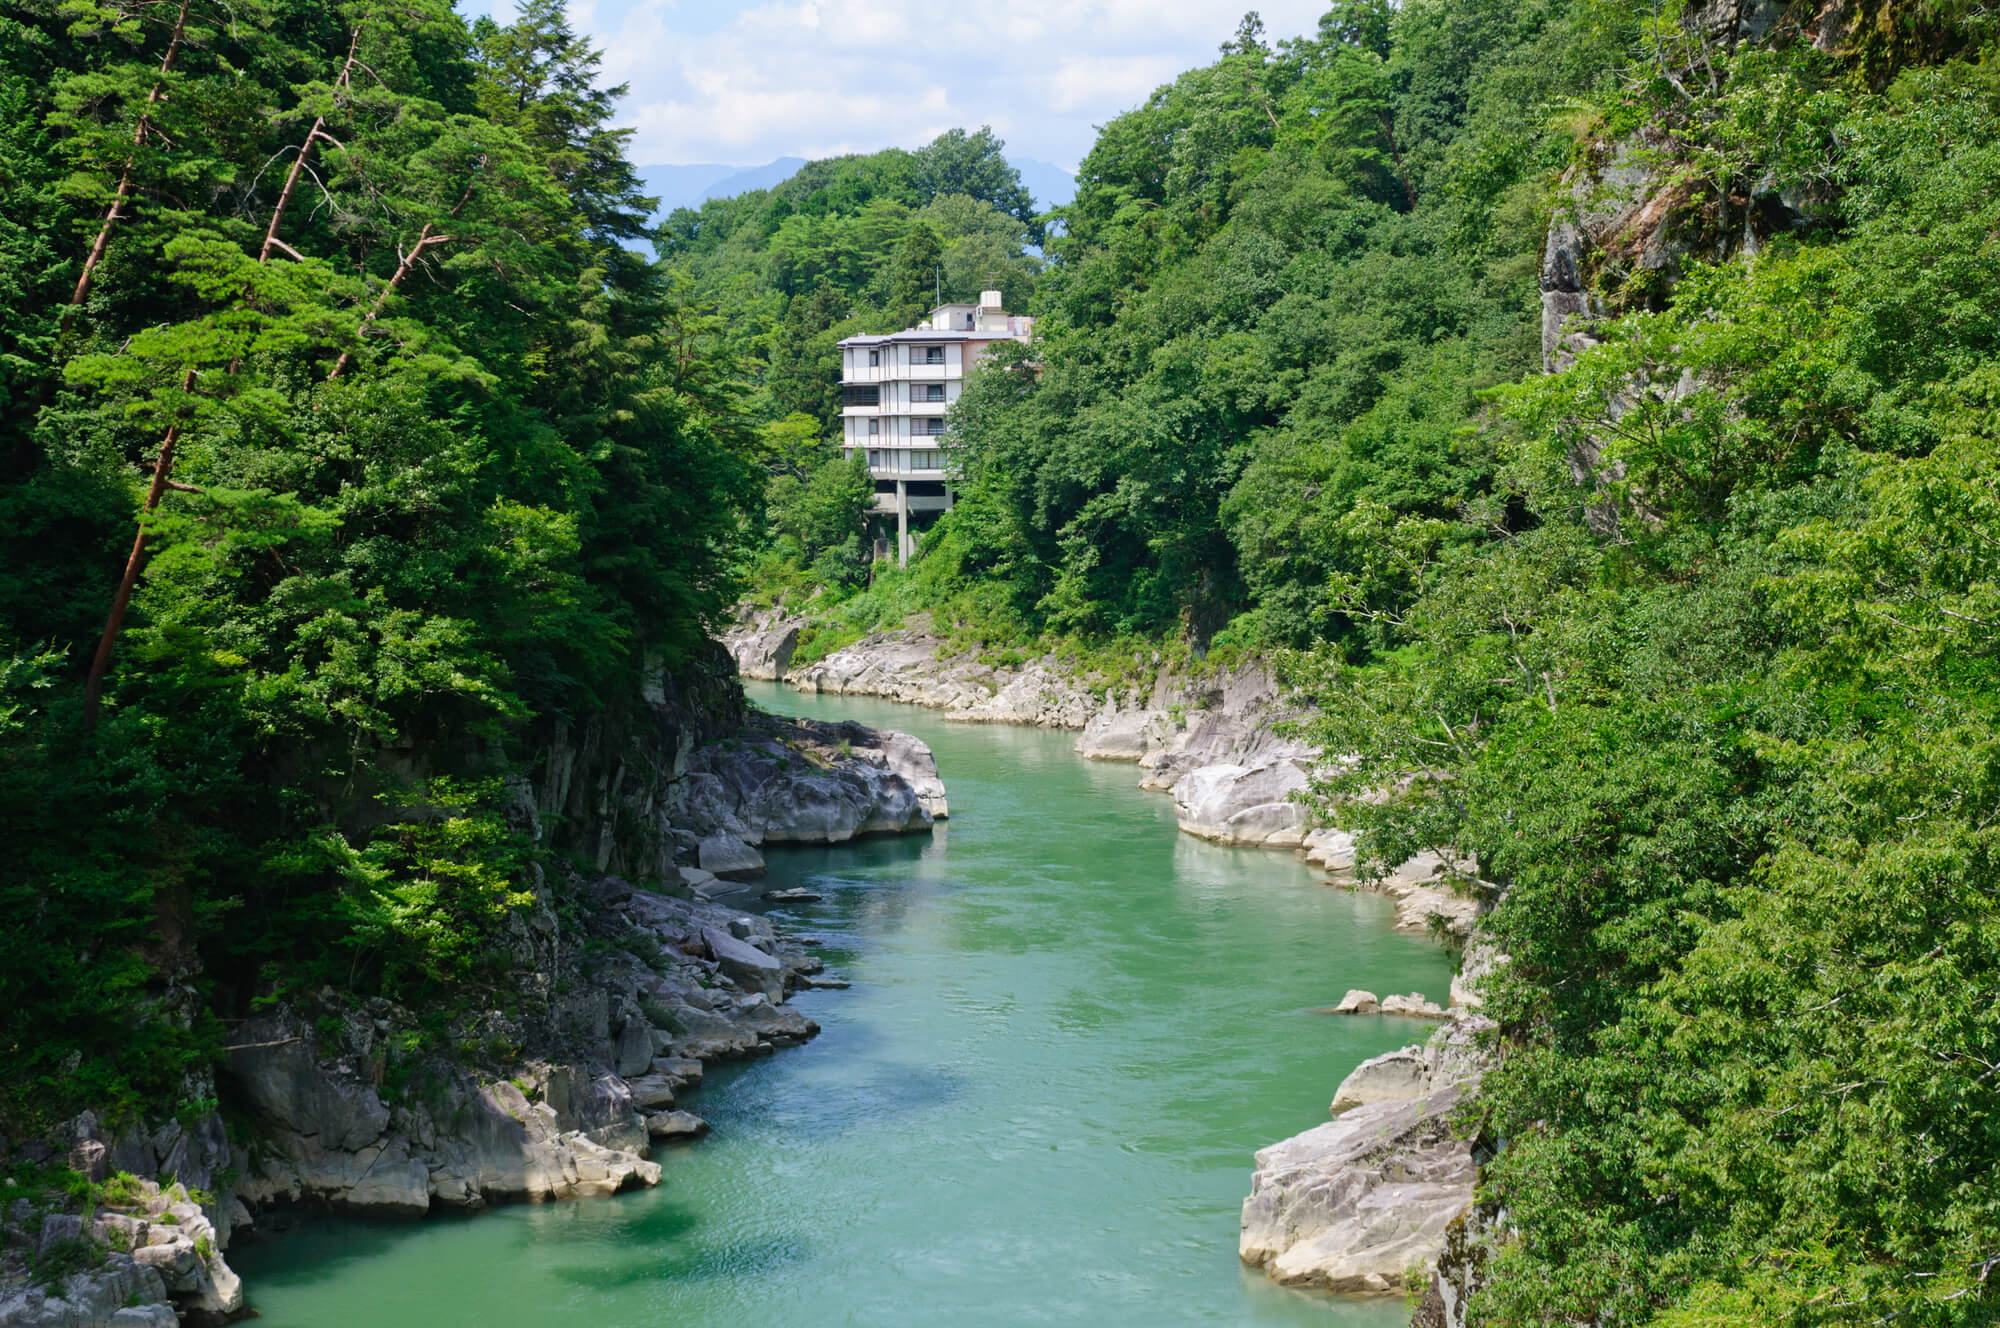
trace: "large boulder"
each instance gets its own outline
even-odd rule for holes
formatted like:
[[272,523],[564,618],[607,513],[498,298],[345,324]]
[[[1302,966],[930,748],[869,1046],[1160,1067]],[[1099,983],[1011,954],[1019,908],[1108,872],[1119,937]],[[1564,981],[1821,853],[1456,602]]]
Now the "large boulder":
[[1241,1217],[1239,1256],[1283,1284],[1356,1294],[1400,1291],[1408,1269],[1432,1266],[1442,1248],[1446,1230],[1471,1204],[1476,1170],[1469,1142],[1456,1134],[1450,1120],[1462,1097],[1462,1088],[1453,1085],[1429,1096],[1361,1105],[1333,1121],[1260,1151]]
[[803,619],[785,614],[782,610],[772,609],[749,613],[723,636],[723,643],[732,656],[739,674],[743,678],[772,681],[784,678],[796,648]]
[[732,834],[717,832],[702,838],[697,851],[700,869],[718,878],[742,881],[761,875],[767,870],[764,859],[755,849]]
[[1093,717],[1086,725],[1074,746],[1078,753],[1091,760],[1140,762],[1150,753],[1165,748],[1171,741],[1171,723],[1163,713],[1148,709],[1109,709]]
[[725,975],[746,990],[760,992],[773,1001],[783,999],[784,966],[777,958],[750,944],[713,927],[705,927],[703,936],[712,955]]
[[1468,1014],[1448,1023],[1423,1043],[1365,1061],[1337,1089],[1332,1106],[1336,1119],[1258,1153],[1251,1194],[1243,1206],[1239,1254],[1280,1282],[1342,1292],[1384,1292],[1400,1289],[1407,1270],[1434,1266],[1450,1230],[1471,1205],[1475,1168],[1470,1140],[1460,1136],[1453,1116],[1467,1094],[1475,1091],[1485,1065],[1483,1038],[1496,1027],[1490,1019]]
[[430,1206],[431,1190],[428,1167],[422,1162],[409,1157],[403,1148],[383,1151],[394,1155],[373,1159],[355,1180],[337,1199],[337,1205],[342,1211],[375,1217],[412,1218],[425,1216]]
[[1337,1088],[1329,1109],[1336,1116],[1355,1108],[1380,1102],[1401,1101],[1421,1096],[1429,1086],[1429,1069],[1420,1050],[1410,1046],[1366,1060],[1347,1076]]
[[909,734],[894,730],[880,730],[878,747],[888,768],[910,785],[921,807],[934,819],[947,819],[949,812],[947,794],[932,751],[925,742]]
[[225,1075],[235,1089],[234,1100],[270,1129],[308,1141],[319,1151],[353,1153],[380,1139],[388,1127],[391,1115],[373,1085],[323,1064],[315,1057],[309,1032],[290,1024],[272,1020],[247,1022],[238,1033],[237,1046],[230,1051]]
[[774,842],[839,843],[863,834],[925,831],[946,808],[945,790],[928,747],[909,735],[852,724],[833,724],[765,715],[757,717],[744,734],[697,749],[680,784],[679,817],[703,835],[696,849],[701,870],[737,880],[762,868],[751,846]]
[[1307,779],[1298,764],[1289,758],[1281,758],[1253,767],[1225,763],[1200,767],[1186,773],[1172,787],[1181,830],[1220,843],[1251,846],[1294,847],[1303,843],[1307,829],[1305,808],[1291,796],[1307,788]]

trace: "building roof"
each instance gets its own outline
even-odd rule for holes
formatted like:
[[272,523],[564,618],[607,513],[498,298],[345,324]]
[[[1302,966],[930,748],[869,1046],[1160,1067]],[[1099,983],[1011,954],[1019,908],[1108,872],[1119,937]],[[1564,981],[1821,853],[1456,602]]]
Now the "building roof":
[[912,329],[891,334],[855,336],[841,340],[839,346],[877,345],[894,342],[913,342],[920,343],[977,340],[984,341],[1010,339],[1015,335],[1009,331],[986,330],[936,330]]

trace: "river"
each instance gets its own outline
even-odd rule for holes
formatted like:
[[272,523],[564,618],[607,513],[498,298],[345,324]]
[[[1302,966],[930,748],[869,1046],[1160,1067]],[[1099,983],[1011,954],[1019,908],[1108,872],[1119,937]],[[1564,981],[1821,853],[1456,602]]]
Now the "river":
[[933,745],[953,810],[930,837],[878,839],[824,849],[772,849],[767,889],[810,884],[826,900],[773,912],[824,941],[827,966],[854,985],[793,998],[825,1031],[807,1046],[712,1072],[682,1104],[713,1123],[710,1138],[658,1150],[662,1186],[619,1197],[396,1225],[321,1219],[229,1252],[265,1328],[437,1328],[441,1325],[740,1328],[762,1325],[1267,1324],[1383,1328],[1408,1321],[1400,1300],[1343,1300],[1278,1289],[1236,1261],[1237,1216],[1255,1149],[1323,1121],[1333,1088],[1359,1060],[1424,1036],[1427,1025],[1395,1017],[1340,1018],[1311,1013],[1353,987],[1446,997],[1450,962],[1434,945],[1393,931],[1387,900],[1326,887],[1287,853],[1217,848],[1177,833],[1170,798],[1137,790],[1133,766],[1082,761],[1063,732],[952,723],[913,707],[749,684],[753,700],[769,709],[911,730]]

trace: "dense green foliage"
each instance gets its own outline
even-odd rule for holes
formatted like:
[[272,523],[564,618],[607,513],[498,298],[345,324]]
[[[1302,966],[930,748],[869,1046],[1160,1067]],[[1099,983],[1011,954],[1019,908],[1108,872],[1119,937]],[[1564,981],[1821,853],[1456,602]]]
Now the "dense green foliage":
[[[1040,282],[1038,345],[976,377],[952,419],[963,494],[913,567],[824,616],[830,634],[919,612],[992,648],[1138,632],[1193,644],[1288,648],[1291,676],[1318,705],[1309,736],[1352,759],[1323,772],[1315,797],[1380,866],[1430,847],[1473,854],[1498,903],[1489,936],[1511,959],[1490,993],[1503,1051],[1474,1122],[1499,1149],[1484,1182],[1499,1223],[1482,1324],[1989,1324],[2000,1306],[2000,878],[1996,864],[2000,337],[2000,94],[1984,12],[1946,5],[1767,6],[1755,39],[1738,40],[1730,9],[1364,0],[1336,5],[1314,39],[1267,48],[1249,20],[1221,56],[1104,128]],[[1588,256],[1600,344],[1543,373],[1537,261],[1552,219],[1615,213],[1617,188],[1636,190],[1628,226]]]
[[[534,733],[629,693],[644,658],[685,658],[752,571],[763,593],[818,594],[829,641],[916,612],[991,648],[1283,650],[1323,750],[1351,755],[1315,791],[1377,866],[1431,847],[1476,855],[1506,966],[1489,991],[1505,1055],[1480,1100],[1497,1242],[1475,1317],[1488,1324],[1991,1323],[2000,1284],[2000,744],[2000,455],[2000,90],[1984,11],[1942,3],[1769,7],[1755,41],[1717,30],[1718,14],[1589,0],[1340,0],[1310,38],[1268,45],[1251,17],[1221,53],[1105,127],[1056,226],[1034,218],[989,132],[812,165],[780,187],[674,214],[652,265],[626,251],[645,211],[593,61],[550,3],[469,31],[449,11],[68,4],[15,0],[0,30],[0,869],[0,1120],[67,1103],[172,1099],[226,1011],[303,982],[446,994],[493,976],[496,938],[535,865],[503,793]],[[908,571],[871,578],[856,528],[870,483],[832,451],[836,342],[993,284],[1041,316],[1040,340],[974,376],[948,436],[962,496]],[[1597,207],[1593,183],[1623,171],[1647,221],[1592,256],[1597,343],[1545,374],[1537,264],[1550,223]],[[138,517],[149,549],[94,731],[83,720],[83,677]],[[142,483],[171,439],[176,485],[149,509]],[[769,505],[769,540],[743,555],[744,518]]]
[[1338,5],[1313,37],[1267,46],[1250,18],[1213,66],[1189,72],[1107,126],[1084,163],[1041,284],[1036,374],[986,375],[969,387],[953,430],[966,499],[931,540],[934,575],[955,616],[989,619],[1018,634],[1191,631],[1204,642],[1233,618],[1235,638],[1294,645],[1348,629],[1329,596],[1329,578],[1364,566],[1372,541],[1363,513],[1444,518],[1491,487],[1491,459],[1461,439],[1479,388],[1521,376],[1539,363],[1536,275],[1545,176],[1567,158],[1569,142],[1546,131],[1546,104],[1612,76],[1602,54],[1629,21],[1616,6],[1486,5]]
[[[214,1039],[214,1016],[306,982],[399,994],[453,993],[507,961],[497,944],[532,866],[500,785],[554,722],[586,716],[635,693],[643,661],[686,659],[736,596],[731,548],[760,491],[754,419],[735,406],[737,371],[712,317],[670,275],[616,243],[645,232],[645,211],[591,53],[553,3],[532,3],[514,26],[467,29],[447,6],[62,4],[0,6],[0,275],[5,434],[0,447],[0,976],[0,1123],[89,1102],[101,1110],[172,1100]],[[80,686],[163,449],[171,486],[144,516],[145,569],[113,649],[101,718],[86,724]]]
[[[1624,106],[1745,154],[1741,167],[1838,199],[1821,228],[1686,276],[1666,310],[1629,314],[1570,369],[1498,392],[1497,456],[1515,516],[1488,511],[1473,542],[1406,519],[1382,531],[1415,591],[1377,614],[1394,654],[1344,663],[1328,652],[1303,670],[1324,704],[1317,736],[1361,759],[1327,787],[1336,796],[1416,775],[1404,797],[1378,807],[1347,803],[1385,858],[1446,842],[1477,853],[1485,875],[1508,888],[1491,933],[1513,960],[1494,996],[1511,1051],[1489,1083],[1486,1129],[1507,1141],[1488,1178],[1513,1227],[1482,1311],[1489,1322],[1646,1321],[1689,1323],[1990,1323],[2000,1242],[2000,1015],[2000,894],[1994,854],[1996,522],[1994,240],[2000,184],[2000,81],[1977,59],[1906,68],[1879,90],[1856,62],[1788,45],[1733,53],[1705,126],[1663,82],[1627,92]],[[1796,151],[1801,132],[1840,146],[1833,158]],[[1594,452],[1594,488],[1579,489],[1573,464]],[[1764,112],[1807,107],[1806,124]]]
[[913,326],[940,301],[975,299],[982,289],[1000,289],[1012,310],[1028,307],[1041,261],[1031,251],[1043,234],[1026,192],[990,128],[971,133],[952,129],[916,152],[899,149],[811,162],[780,185],[677,210],[662,225],[659,246],[664,263],[687,273],[694,289],[727,317],[736,350],[756,368],[770,418],[796,412],[814,417],[829,438],[838,432],[840,363],[836,343],[846,336],[894,332]]

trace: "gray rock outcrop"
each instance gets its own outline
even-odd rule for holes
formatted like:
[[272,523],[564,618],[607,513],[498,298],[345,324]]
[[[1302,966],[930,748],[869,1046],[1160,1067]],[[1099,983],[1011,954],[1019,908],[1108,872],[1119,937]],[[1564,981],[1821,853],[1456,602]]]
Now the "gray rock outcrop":
[[1334,883],[1372,889],[1395,900],[1397,929],[1421,935],[1442,935],[1463,943],[1472,935],[1477,922],[1492,906],[1496,889],[1477,877],[1478,864],[1467,857],[1448,857],[1433,851],[1422,851],[1384,875],[1364,879],[1358,874],[1353,836],[1338,829],[1314,829],[1305,833],[1304,860],[1327,871]]
[[911,735],[861,726],[758,716],[735,738],[700,748],[689,758],[675,799],[676,822],[699,834],[699,868],[723,878],[745,879],[764,870],[756,846],[777,842],[835,843],[870,834],[922,832],[947,811],[946,793],[928,746]]
[[[243,1309],[242,1285],[222,1256],[228,1238],[227,1223],[219,1228],[183,1185],[137,1180],[126,1182],[100,1212],[89,1216],[65,1212],[48,1213],[33,1234],[32,1255],[43,1268],[61,1259],[74,1269],[49,1285],[38,1283],[0,1287],[0,1328],[174,1328],[183,1314],[200,1321],[220,1321]],[[17,1235],[12,1217],[1,1223],[11,1244]]]
[[[1053,656],[1006,665],[949,653],[943,640],[930,634],[927,620],[919,616],[900,628],[875,634],[787,675],[801,691],[878,696],[939,710],[954,720],[1027,724],[1080,731],[1075,748],[1089,759],[1135,762],[1143,768],[1142,787],[1173,794],[1182,829],[1219,843],[1280,848],[1299,847],[1308,833],[1307,811],[1292,795],[1305,788],[1311,748],[1276,733],[1275,724],[1292,716],[1269,669],[1254,662],[1202,675],[1160,668],[1150,684],[1107,693],[1073,677]],[[728,638],[738,658],[758,652],[763,619],[750,614]],[[928,785],[921,774],[892,763],[924,795]]]
[[727,635],[726,645],[735,661],[738,674],[743,678],[772,681],[784,678],[798,643],[798,638],[806,620],[779,609],[756,609],[740,614],[734,627]]
[[1492,1023],[1472,1015],[1441,1028],[1428,1042],[1366,1061],[1342,1082],[1332,1104],[1337,1118],[1259,1152],[1241,1220],[1239,1257],[1283,1284],[1341,1292],[1382,1293],[1401,1289],[1408,1269],[1434,1267],[1450,1230],[1471,1207],[1476,1168],[1472,1142],[1460,1135],[1453,1119],[1460,1104],[1475,1090],[1483,1066],[1479,1039]]
[[1475,1168],[1470,1144],[1455,1135],[1450,1121],[1463,1093],[1454,1086],[1427,1097],[1387,1100],[1356,1108],[1340,1118],[1260,1151],[1241,1221],[1239,1257],[1282,1284],[1355,1294],[1401,1290],[1407,1269],[1436,1260],[1447,1226],[1472,1203]]
[[1298,847],[1308,830],[1306,808],[1292,797],[1307,787],[1307,776],[1295,759],[1280,757],[1254,767],[1225,763],[1202,765],[1189,770],[1174,783],[1172,790],[1180,830],[1218,843],[1268,847]]

